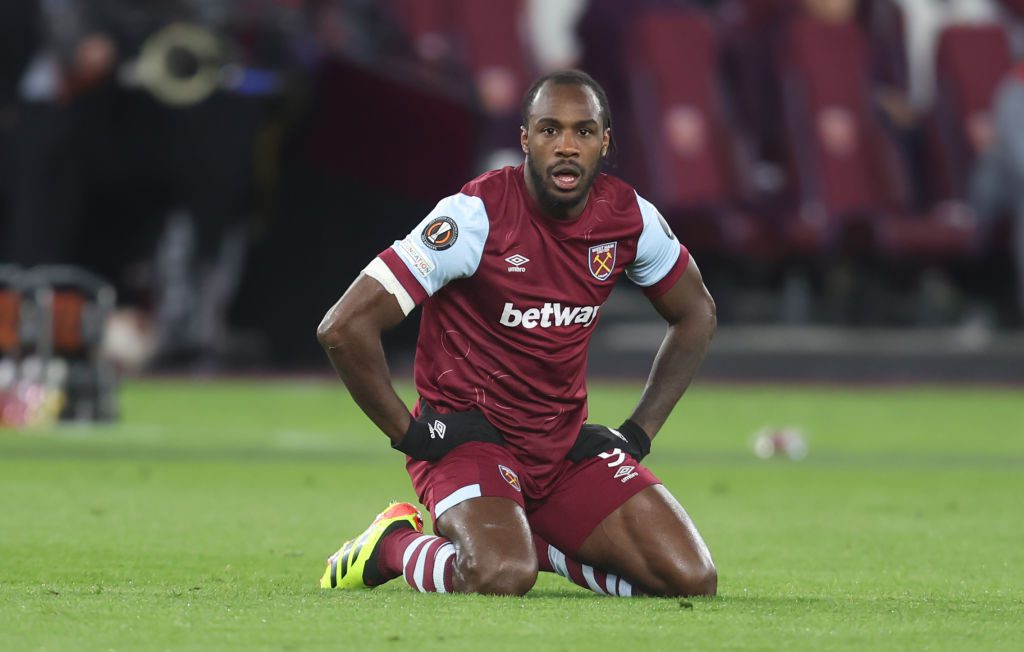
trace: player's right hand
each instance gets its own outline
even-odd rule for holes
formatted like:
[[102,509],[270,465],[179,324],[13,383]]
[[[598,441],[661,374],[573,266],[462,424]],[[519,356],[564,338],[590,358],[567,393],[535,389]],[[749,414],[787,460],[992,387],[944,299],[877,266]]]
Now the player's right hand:
[[392,447],[418,460],[433,461],[439,459],[459,445],[472,441],[502,444],[504,440],[499,431],[488,422],[482,412],[476,410],[439,414],[423,403],[419,418],[412,420],[402,440],[398,444],[393,443]]

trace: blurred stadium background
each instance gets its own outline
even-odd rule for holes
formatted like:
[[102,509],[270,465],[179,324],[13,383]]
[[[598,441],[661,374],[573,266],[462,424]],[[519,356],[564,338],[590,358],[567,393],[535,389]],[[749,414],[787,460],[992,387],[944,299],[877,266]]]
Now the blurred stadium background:
[[[610,94],[618,152],[607,171],[624,177],[658,206],[697,258],[719,306],[721,330],[704,369],[705,377],[865,380],[1023,380],[1022,303],[1022,229],[1013,226],[1022,170],[997,170],[999,145],[1022,136],[1024,121],[996,119],[1000,89],[1024,84],[1024,69],[1014,62],[1024,43],[1024,6],[1017,0],[506,0],[220,0],[7,0],[0,14],[0,272],[2,355],[10,360],[55,347],[40,341],[52,327],[26,324],[50,265],[67,288],[76,268],[89,277],[76,300],[44,299],[36,319],[53,324],[88,309],[79,334],[62,343],[70,357],[105,352],[124,368],[163,371],[326,370],[312,332],[320,317],[371,257],[403,234],[441,198],[483,170],[516,162],[520,96],[535,75],[557,67],[581,67],[596,77]],[[606,310],[592,362],[599,373],[643,372],[660,337],[639,294],[622,286]],[[416,326],[413,319],[391,338],[396,368],[408,369]],[[97,307],[96,279],[116,289],[116,302]],[[20,295],[27,308],[16,314],[13,296]]]

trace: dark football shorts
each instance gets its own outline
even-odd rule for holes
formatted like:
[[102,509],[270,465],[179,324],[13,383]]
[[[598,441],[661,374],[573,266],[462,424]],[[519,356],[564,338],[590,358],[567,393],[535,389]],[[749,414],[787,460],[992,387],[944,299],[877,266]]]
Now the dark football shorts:
[[632,457],[617,448],[577,463],[565,460],[556,471],[557,479],[543,495],[532,495],[530,479],[507,447],[492,443],[470,442],[456,448],[438,461],[432,462],[408,460],[407,469],[419,499],[430,511],[435,523],[445,511],[469,499],[483,496],[508,498],[523,507],[532,530],[547,542],[570,556],[574,556],[591,532],[611,513],[643,488],[660,483],[656,476]]

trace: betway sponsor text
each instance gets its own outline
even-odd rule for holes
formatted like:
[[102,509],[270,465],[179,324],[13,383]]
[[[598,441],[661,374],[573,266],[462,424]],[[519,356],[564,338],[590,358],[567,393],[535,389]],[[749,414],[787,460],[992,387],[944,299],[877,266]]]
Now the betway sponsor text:
[[500,320],[500,324],[511,328],[521,326],[527,329],[538,327],[545,328],[567,326],[573,324],[579,324],[587,328],[596,320],[600,306],[564,306],[559,303],[545,303],[539,307],[520,309],[515,308],[513,303],[506,301]]

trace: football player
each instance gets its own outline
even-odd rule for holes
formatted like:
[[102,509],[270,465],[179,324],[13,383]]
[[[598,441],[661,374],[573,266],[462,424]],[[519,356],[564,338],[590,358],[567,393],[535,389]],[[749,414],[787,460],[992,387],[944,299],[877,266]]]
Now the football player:
[[[598,593],[614,595],[714,595],[718,576],[707,547],[683,507],[641,461],[695,374],[716,328],[715,306],[695,262],[655,208],[622,181],[599,171],[612,146],[612,118],[604,91],[590,76],[578,71],[559,71],[539,78],[523,97],[521,137],[524,164],[485,173],[442,201],[410,233],[374,258],[321,321],[318,338],[355,401],[402,453],[415,490],[433,517],[435,535],[426,534],[417,508],[407,503],[390,504],[362,534],[348,541],[329,559],[320,586],[341,589],[371,587],[401,576],[418,591],[524,595],[534,584],[539,570],[554,571]],[[622,273],[642,289],[668,327],[637,407],[616,427],[587,423],[586,361],[588,344],[605,302]],[[381,332],[393,327],[419,305],[423,311],[415,361],[415,384],[420,398],[410,413],[393,388],[381,343]]]

